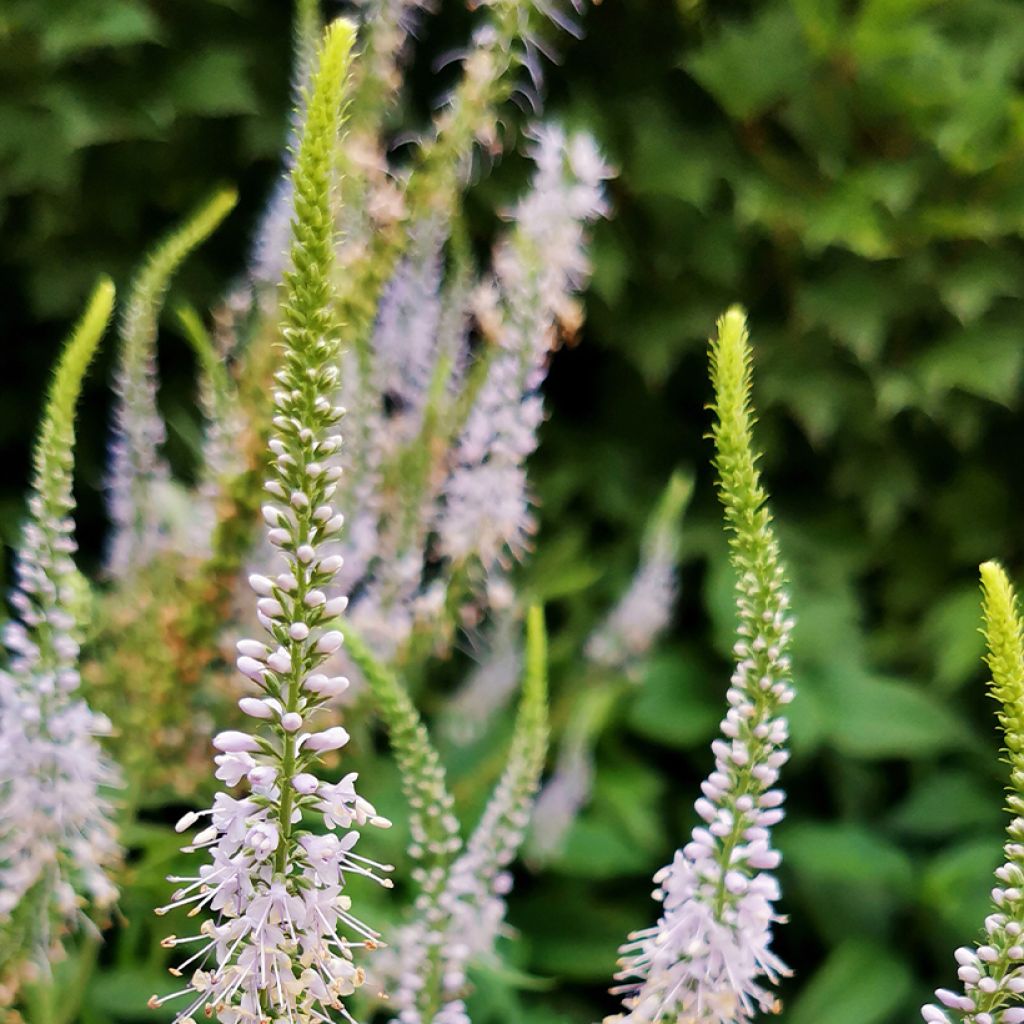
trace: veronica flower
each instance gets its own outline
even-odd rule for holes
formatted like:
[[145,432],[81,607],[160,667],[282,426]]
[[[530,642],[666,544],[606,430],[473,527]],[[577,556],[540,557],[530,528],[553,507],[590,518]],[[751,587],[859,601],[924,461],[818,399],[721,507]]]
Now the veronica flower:
[[678,589],[677,563],[680,543],[679,518],[692,490],[692,481],[677,473],[673,475],[648,528],[639,565],[629,588],[605,620],[588,639],[585,650],[587,658],[599,666],[636,677],[640,661],[650,650],[670,620]]
[[517,616],[506,610],[496,617],[486,641],[486,648],[479,662],[446,705],[444,727],[446,732],[456,743],[467,743],[478,739],[497,713],[507,706],[522,676],[522,656],[521,627]]
[[581,317],[573,295],[584,285],[590,269],[585,246],[587,225],[607,211],[602,182],[609,174],[592,140],[586,135],[567,136],[560,128],[540,128],[533,154],[537,167],[529,194],[514,208],[514,234],[495,254],[495,281],[477,294],[476,318],[497,346],[487,374],[456,446],[453,470],[445,488],[437,525],[441,551],[457,563],[475,556],[487,571],[495,568],[507,552],[521,556],[534,529],[524,463],[536,446],[536,433],[543,416],[543,402],[538,389],[545,376],[548,356],[558,339],[559,324],[574,331]]
[[361,114],[368,109],[379,115],[398,91],[402,83],[402,64],[410,35],[414,33],[421,13],[432,8],[431,0],[357,0],[361,11],[361,21],[365,28],[360,62],[353,91],[356,98],[353,105]]
[[595,775],[594,755],[588,743],[568,741],[563,744],[554,770],[538,796],[533,814],[533,825],[529,855],[540,861],[546,861],[559,852],[572,825],[590,797]]
[[637,1024],[682,1020],[697,1024],[734,1024],[750,1020],[757,1010],[771,1011],[777,1003],[768,986],[788,970],[769,948],[780,888],[772,872],[781,858],[772,847],[770,828],[782,818],[783,791],[775,786],[786,759],[787,724],[779,711],[792,699],[787,648],[792,624],[778,549],[752,449],[750,391],[750,357],[744,314],[734,307],[721,318],[710,351],[716,421],[713,427],[720,494],[730,535],[732,562],[737,574],[738,639],[734,647],[737,663],[727,695],[729,710],[712,745],[716,767],[703,784],[695,809],[704,824],[694,829],[689,843],[654,877],[663,914],[656,925],[633,934],[623,948],[619,978],[626,1012],[617,1019]]
[[92,711],[78,693],[81,589],[83,585],[72,558],[75,551],[72,484],[75,409],[83,378],[109,320],[115,295],[112,283],[100,282],[78,327],[67,344],[52,383],[35,451],[29,514],[15,564],[16,586],[11,599],[17,617],[5,628],[4,641],[11,655],[7,670],[0,673],[0,964],[8,967],[25,957],[45,965],[48,949],[61,932],[82,922],[86,908],[102,913],[110,909],[118,893],[108,874],[119,858],[111,806],[103,790],[118,783],[118,775],[101,750],[96,738],[109,731],[109,721]]
[[508,870],[524,838],[547,751],[547,654],[542,609],[534,606],[527,615],[526,677],[507,764],[476,828],[445,876],[434,875],[432,885],[422,885],[414,919],[399,931],[387,970],[394,981],[389,1000],[400,1024],[468,1024],[464,1001],[468,988],[467,970],[472,961],[492,955],[505,918],[505,899],[513,884]]
[[[267,1018],[301,1022],[330,1020],[331,1009],[351,1020],[342,1000],[364,982],[364,970],[353,962],[354,948],[375,949],[379,936],[352,913],[344,882],[353,873],[390,885],[380,872],[388,869],[355,852],[360,825],[389,825],[356,790],[354,773],[333,784],[318,779],[316,767],[322,753],[344,748],[350,736],[341,725],[317,730],[312,723],[324,703],[344,690],[347,680],[317,671],[344,641],[332,622],[344,609],[345,599],[327,594],[342,560],[324,549],[343,524],[331,503],[340,471],[326,464],[342,442],[335,428],[343,410],[329,400],[337,386],[338,332],[331,309],[330,279],[333,248],[330,196],[331,162],[354,31],[350,22],[336,21],[326,30],[293,173],[295,208],[291,265],[284,291],[284,361],[276,377],[268,504],[263,509],[268,541],[282,557],[281,572],[249,577],[265,638],[239,641],[237,667],[256,685],[258,696],[243,697],[239,707],[256,722],[252,731],[225,731],[214,737],[216,776],[230,790],[246,781],[242,794],[218,793],[210,810],[187,814],[178,825],[180,832],[208,818],[187,849],[205,851],[209,858],[194,875],[172,878],[178,887],[160,914],[180,906],[211,914],[194,936],[167,938],[168,948],[187,943],[190,954],[173,972],[192,976],[184,990],[151,1001],[152,1006],[183,996],[188,1003],[175,1020],[188,1021],[202,1009],[228,1024]],[[303,813],[322,817],[326,835],[302,828]]]
[[170,487],[170,471],[161,451],[166,431],[157,406],[156,340],[158,319],[171,277],[188,254],[211,234],[235,204],[237,197],[233,189],[216,193],[156,248],[133,283],[120,329],[120,349],[115,378],[115,399],[107,481],[112,529],[107,562],[108,573],[117,579],[128,576],[147,564],[163,548],[170,527],[161,511]]
[[411,442],[419,431],[438,366],[439,327],[442,309],[442,248],[447,234],[435,219],[413,226],[408,250],[382,293],[372,342],[374,354],[374,391],[394,407],[387,442],[396,446]]
[[996,872],[996,884],[992,891],[992,909],[984,924],[984,938],[973,947],[961,947],[955,953],[962,990],[938,989],[935,994],[940,1005],[930,1004],[921,1008],[922,1017],[929,1024],[1024,1024],[1024,633],[1015,594],[1002,568],[993,561],[980,566],[988,666],[991,672],[990,694],[998,703],[997,717],[1004,734],[1006,759],[1010,766],[1010,782],[1006,801],[1013,817],[1008,825],[1003,864]]
[[201,557],[210,556],[224,484],[242,472],[244,467],[237,439],[245,429],[237,388],[225,366],[231,354],[222,343],[231,337],[218,336],[219,345],[209,336],[199,316],[191,306],[182,306],[177,312],[180,325],[196,353],[199,370],[198,403],[205,420],[196,493],[189,518],[194,525],[189,544],[190,552]]

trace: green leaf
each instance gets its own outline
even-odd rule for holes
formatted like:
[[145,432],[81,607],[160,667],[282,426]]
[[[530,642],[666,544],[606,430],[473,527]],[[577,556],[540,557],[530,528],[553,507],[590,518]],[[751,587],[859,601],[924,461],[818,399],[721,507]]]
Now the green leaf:
[[850,673],[840,672],[826,679],[831,741],[840,752],[863,759],[886,758],[914,758],[964,746],[969,737],[963,723],[930,693],[906,682],[854,671]]
[[946,692],[955,690],[971,679],[981,677],[984,642],[979,626],[981,619],[978,590],[976,585],[965,585],[951,590],[940,598],[929,611],[921,627],[922,639],[934,654],[935,668],[935,682]]
[[991,907],[990,891],[993,884],[993,873],[1002,861],[1001,840],[999,833],[995,831],[987,838],[974,838],[942,853],[928,864],[924,873],[921,888],[921,897],[929,911],[940,918],[947,928],[950,943],[962,943],[974,937]]
[[154,42],[160,40],[160,26],[153,12],[148,5],[137,0],[91,0],[66,5],[66,10],[48,28],[43,37],[43,54],[51,60],[63,61],[71,56],[102,47],[124,47],[144,42]]
[[936,774],[928,773],[914,788],[905,800],[893,811],[888,820],[892,827],[911,836],[939,837],[961,833],[968,833],[980,828],[997,829],[1002,820],[1001,801],[997,785],[984,783],[974,775],[961,771],[947,771]]
[[258,113],[259,105],[251,83],[246,55],[242,51],[198,49],[175,70],[170,86],[177,108],[181,113],[208,116],[226,116]]
[[780,829],[778,843],[788,867],[803,879],[848,885],[869,885],[897,892],[909,890],[913,879],[913,871],[909,858],[900,849],[871,830],[853,823],[822,823],[803,821]]
[[715,681],[708,666],[692,652],[665,652],[652,658],[629,706],[626,719],[629,727],[640,736],[676,748],[691,748],[713,736],[722,711],[716,695],[724,691],[725,680]]
[[970,252],[954,267],[943,273],[939,280],[940,294],[945,305],[965,324],[974,322],[987,312],[997,299],[1003,297],[1018,297],[1020,293],[1016,261],[1011,254],[994,248],[986,248],[976,252]]
[[873,1024],[895,1018],[897,1012],[905,1008],[911,988],[911,973],[909,968],[893,949],[852,938],[833,951],[824,964],[813,976],[786,1014],[788,1024]]
[[806,87],[811,73],[810,57],[804,44],[799,24],[788,4],[766,4],[750,22],[730,24],[684,63],[686,68],[703,87],[710,92],[731,116],[743,119],[754,117],[785,97]]
[[586,813],[574,822],[567,836],[562,850],[552,864],[559,873],[579,878],[594,879],[618,878],[644,872],[651,866],[650,852],[639,846],[626,835],[617,823],[591,811]]
[[936,408],[951,390],[956,389],[1011,407],[1017,396],[1024,359],[1024,348],[1021,344],[1019,322],[1015,317],[997,322],[979,322],[950,335],[930,346],[916,361],[913,373]]
[[[648,923],[657,912],[657,904],[649,900],[643,905],[642,894],[649,886],[637,889],[640,902],[633,901],[633,909],[624,911],[621,904],[595,894],[582,884],[559,878],[555,884],[548,883],[540,886],[527,898],[519,900],[513,925],[520,929],[529,947],[529,962],[532,972],[546,976],[605,985],[614,971],[618,947],[627,933]],[[560,912],[551,913],[554,906]]]
[[842,942],[852,934],[880,938],[887,933],[890,920],[913,891],[914,871],[907,855],[872,829],[855,823],[832,824],[802,821],[791,823],[778,830],[777,843],[783,855],[783,872],[794,877],[804,920],[813,924],[828,944]]

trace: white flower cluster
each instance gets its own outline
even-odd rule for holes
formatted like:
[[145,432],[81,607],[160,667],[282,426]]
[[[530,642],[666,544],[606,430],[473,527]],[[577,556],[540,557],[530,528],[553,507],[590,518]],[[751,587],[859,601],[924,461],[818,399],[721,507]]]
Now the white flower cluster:
[[571,827],[591,796],[595,774],[594,755],[588,743],[569,740],[563,744],[554,770],[539,794],[533,816],[533,827],[529,853],[532,857],[542,862],[549,860],[561,850]]
[[730,707],[721,727],[723,736],[714,741],[715,769],[702,784],[703,795],[694,806],[705,824],[694,829],[691,840],[655,878],[655,898],[662,902],[663,914],[655,926],[633,934],[622,950],[620,978],[626,1012],[617,1019],[630,1024],[646,1024],[679,1019],[701,1024],[733,1024],[750,1020],[757,1010],[771,1011],[776,1000],[760,979],[775,981],[788,970],[769,948],[779,888],[772,871],[781,858],[771,845],[770,828],[782,818],[783,791],[774,787],[786,759],[787,723],[777,712],[794,697],[788,681],[789,657],[784,653],[792,626],[780,568],[776,566],[771,579],[764,583],[750,570],[740,580],[741,637],[734,648],[739,661],[727,695]]
[[585,650],[588,659],[601,667],[622,672],[635,673],[638,662],[646,655],[669,623],[678,592],[678,573],[674,545],[655,545],[640,564],[628,589],[605,620],[588,639]]
[[[532,526],[525,468],[544,409],[539,390],[560,326],[574,330],[580,320],[573,293],[585,284],[588,267],[585,251],[587,225],[607,209],[602,184],[607,172],[591,139],[545,127],[533,152],[538,166],[530,192],[515,208],[513,237],[497,248],[494,279],[474,293],[457,267],[445,278],[446,224],[434,218],[413,227],[408,248],[383,293],[365,365],[355,355],[344,356],[340,398],[356,422],[336,463],[345,469],[343,502],[354,512],[339,537],[338,550],[346,560],[339,584],[351,598],[350,619],[378,656],[390,660],[419,626],[429,631],[446,612],[447,589],[455,570],[471,563],[484,568],[484,579],[474,596],[485,604],[507,592],[499,567],[509,554],[521,555]],[[491,344],[473,347],[469,334],[470,304]]]
[[0,672],[0,931],[25,898],[34,891],[41,897],[32,914],[30,943],[43,964],[52,926],[69,929],[79,923],[85,902],[102,912],[111,908],[118,894],[108,874],[120,857],[111,805],[103,790],[118,785],[118,776],[96,740],[111,728],[106,718],[91,711],[78,694],[79,625],[74,611],[84,596],[79,592],[72,518],[70,437],[55,441],[64,451],[51,454],[49,479],[41,480],[29,503],[30,520],[25,528],[16,566],[17,586],[10,600],[19,618],[6,626],[3,639],[11,655],[8,671]]
[[[323,553],[344,522],[331,505],[340,471],[325,464],[341,445],[341,436],[331,431],[344,411],[321,396],[310,398],[310,378],[321,392],[337,386],[337,368],[328,366],[310,374],[292,358],[277,376],[273,476],[265,486],[273,499],[264,507],[268,541],[284,555],[284,571],[274,577],[250,576],[266,640],[240,640],[238,667],[261,691],[240,701],[242,711],[265,726],[263,732],[224,732],[215,737],[217,776],[229,789],[247,781],[249,793],[238,798],[221,791],[207,815],[211,820],[187,849],[210,851],[210,860],[194,876],[171,879],[180,886],[162,913],[183,905],[217,914],[194,936],[167,939],[165,946],[199,942],[199,948],[177,970],[195,967],[189,987],[154,1004],[189,993],[192,1002],[175,1019],[188,1020],[203,1006],[213,1006],[223,1024],[262,1019],[267,1012],[294,1021],[328,1020],[327,1009],[344,1009],[340,999],[362,984],[364,971],[352,963],[353,947],[376,948],[378,936],[351,913],[349,897],[343,892],[346,874],[366,875],[388,886],[384,867],[354,852],[358,825],[389,826],[356,791],[354,773],[333,784],[320,781],[312,770],[321,754],[344,747],[350,737],[342,726],[309,732],[310,722],[322,704],[344,691],[348,680],[315,671],[344,641],[330,623],[345,609],[346,599],[325,593],[342,563],[340,555]],[[328,834],[310,833],[299,826],[304,811],[321,815]],[[190,812],[179,824],[179,831],[192,826],[199,816]]]
[[580,134],[569,137],[557,126],[541,127],[532,154],[537,166],[530,191],[514,209],[515,232],[495,253],[495,279],[478,290],[474,310],[483,330],[496,346],[487,375],[454,450],[454,469],[446,485],[438,521],[439,544],[442,552],[457,562],[475,554],[487,572],[495,570],[506,551],[521,556],[534,529],[524,463],[537,445],[536,433],[543,417],[543,401],[538,389],[545,376],[550,352],[557,342],[559,327],[573,332],[581,316],[573,294],[584,285],[590,269],[585,244],[587,226],[608,210],[602,183],[610,174],[590,136]]
[[151,296],[141,289],[135,289],[125,315],[121,333],[125,340],[114,380],[115,401],[108,458],[109,462],[107,479],[108,507],[112,530],[107,559],[107,571],[113,578],[123,578],[159,551],[163,541],[162,519],[159,513],[160,498],[171,489],[171,476],[169,467],[161,452],[166,439],[166,430],[157,406],[157,374],[155,352],[150,334],[155,334],[155,318]]

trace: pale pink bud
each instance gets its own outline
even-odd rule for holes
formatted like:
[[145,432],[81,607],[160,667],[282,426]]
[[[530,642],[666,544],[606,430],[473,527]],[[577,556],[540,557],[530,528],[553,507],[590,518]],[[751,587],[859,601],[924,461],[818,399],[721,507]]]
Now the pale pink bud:
[[260,719],[270,719],[273,715],[273,711],[269,705],[263,700],[250,697],[244,697],[238,701],[238,705],[243,712],[252,717]]
[[248,734],[234,730],[228,730],[217,734],[213,739],[213,746],[220,751],[227,753],[254,752],[260,749],[259,745],[255,738]]
[[306,688],[315,694],[326,697],[338,696],[348,688],[349,680],[342,676],[328,677],[323,674],[317,673],[308,677],[305,683]]
[[321,535],[327,537],[337,532],[344,526],[344,515],[338,514],[329,519],[321,528]]
[[258,574],[253,574],[248,577],[249,585],[253,591],[262,596],[270,596],[273,591],[273,582],[268,578]]
[[283,617],[284,613],[283,608],[277,600],[272,598],[261,598],[257,603],[257,609],[263,614],[272,619],[277,619]]
[[304,741],[307,748],[316,752],[324,752],[341,748],[347,744],[350,738],[348,733],[342,726],[336,726],[310,736]]
[[259,681],[262,677],[266,667],[259,661],[251,657],[246,656],[242,656],[237,659],[236,664],[239,670],[245,675],[255,680]]
[[317,791],[319,783],[317,777],[309,773],[300,773],[293,777],[292,784],[295,790],[302,795],[310,795]]
[[266,787],[272,785],[276,778],[277,774],[277,769],[271,766],[265,765],[261,765],[251,769],[248,773],[247,778],[252,785]]
[[283,648],[279,648],[267,658],[267,663],[270,668],[279,673],[286,673],[290,671],[292,666],[292,662],[289,652]]
[[343,634],[336,630],[332,630],[324,633],[317,641],[315,648],[318,653],[327,654],[333,653],[339,649],[343,642]]

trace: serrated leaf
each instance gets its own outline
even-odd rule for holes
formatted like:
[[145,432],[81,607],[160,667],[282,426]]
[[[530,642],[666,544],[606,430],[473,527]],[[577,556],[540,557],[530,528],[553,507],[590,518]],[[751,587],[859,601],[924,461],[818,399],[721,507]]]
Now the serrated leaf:
[[811,72],[810,57],[804,45],[799,23],[787,4],[768,4],[749,22],[732,22],[684,63],[687,69],[716,99],[728,113],[737,118],[752,118],[786,96],[807,86]]

